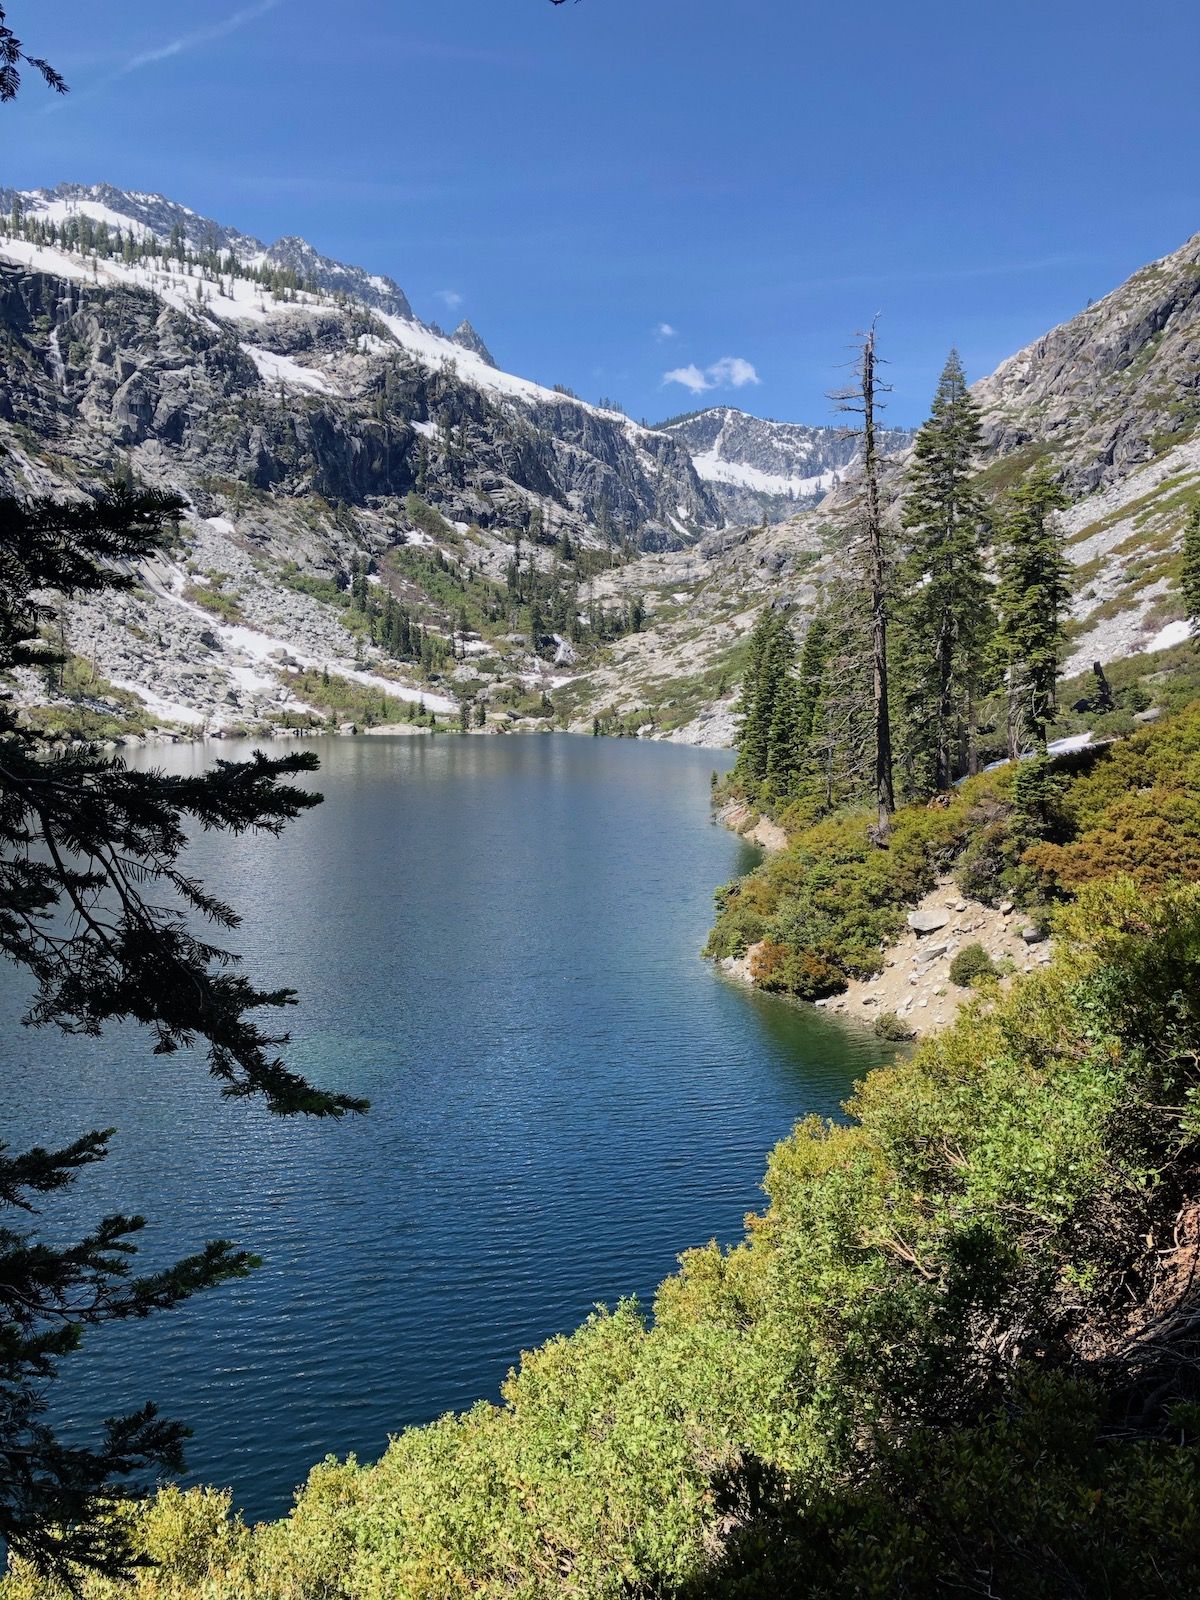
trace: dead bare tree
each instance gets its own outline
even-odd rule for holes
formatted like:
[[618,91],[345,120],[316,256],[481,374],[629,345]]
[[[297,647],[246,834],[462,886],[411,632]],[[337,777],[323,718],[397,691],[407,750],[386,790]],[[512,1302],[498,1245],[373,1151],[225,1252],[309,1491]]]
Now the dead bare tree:
[[875,782],[878,816],[875,838],[880,845],[888,841],[895,805],[890,719],[887,643],[887,573],[879,480],[877,421],[881,395],[891,388],[879,379],[875,321],[860,337],[855,382],[833,395],[839,410],[859,416],[862,422],[852,430],[862,439],[862,520],[866,558],[866,582],[870,601],[875,745]]

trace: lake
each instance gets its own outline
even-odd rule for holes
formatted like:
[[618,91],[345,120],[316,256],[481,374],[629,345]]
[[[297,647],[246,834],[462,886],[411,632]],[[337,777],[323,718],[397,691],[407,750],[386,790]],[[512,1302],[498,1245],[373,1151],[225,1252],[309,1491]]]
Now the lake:
[[[495,1394],[517,1354],[626,1294],[649,1298],[685,1246],[739,1237],[744,1212],[759,1205],[766,1152],[803,1113],[835,1113],[854,1079],[893,1053],[864,1031],[730,984],[700,959],[715,888],[758,857],[709,816],[710,777],[729,757],[665,744],[555,737],[379,737],[314,741],[326,804],[291,825],[282,838],[197,836],[190,863],[246,917],[231,942],[259,981],[299,988],[289,1059],[319,1083],[371,1097],[370,1115],[333,1124],[274,1119],[257,1108],[225,1103],[195,1057],[153,1057],[144,1036],[119,1028],[97,1041],[26,1031],[16,1024],[27,989],[10,967],[0,969],[0,1037],[8,1144],[65,1142],[90,1127],[118,1127],[110,1159],[47,1209],[54,1230],[116,1209],[145,1212],[144,1259],[162,1263],[212,1237],[230,1237],[265,1257],[263,1269],[169,1314],[97,1336],[65,1366],[64,1403],[74,1425],[150,1399],[191,1423],[190,1478],[230,1486],[250,1518],[281,1514],[310,1466],[328,1452],[377,1457],[391,1432]],[[212,748],[181,746],[141,753],[139,762],[181,769],[212,759]]]

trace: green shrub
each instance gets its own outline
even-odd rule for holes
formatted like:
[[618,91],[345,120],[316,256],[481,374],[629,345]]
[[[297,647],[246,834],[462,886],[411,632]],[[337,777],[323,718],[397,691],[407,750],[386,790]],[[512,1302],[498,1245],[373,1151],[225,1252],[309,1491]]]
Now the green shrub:
[[[1124,1600],[1200,1593],[1200,1479],[1187,1276],[1163,1267],[1196,1200],[1195,1141],[1200,1135],[1200,886],[1150,896],[1124,879],[1088,887],[1058,915],[1059,957],[985,1011],[972,1005],[953,1027],[861,1084],[844,1123],[808,1118],[769,1157],[766,1207],[729,1251],[712,1244],[687,1252],[656,1298],[652,1324],[628,1302],[524,1357],[504,1386],[502,1400],[398,1435],[377,1465],[320,1465],[284,1521],[246,1530],[221,1496],[170,1490],[133,1515],[152,1566],[123,1591],[136,1600],[468,1600],[645,1600],[666,1594],[727,1600],[782,1593],[812,1600],[989,1593],[1027,1600],[1098,1594]],[[51,1591],[17,1563],[0,1600],[48,1600]],[[1143,1308],[1157,1317],[1155,1341],[1129,1340]],[[90,1581],[86,1600],[117,1600],[113,1586]]]
[[901,1042],[912,1040],[915,1036],[915,1031],[909,1023],[894,1012],[883,1012],[874,1020],[872,1031],[876,1037],[884,1041]]
[[970,988],[979,977],[996,976],[997,970],[990,956],[981,943],[975,942],[966,945],[956,953],[950,964],[949,975],[951,982],[961,988]]
[[1049,901],[1064,898],[1095,878],[1125,872],[1149,887],[1200,874],[1200,709],[1200,703],[1103,747],[1049,760],[1027,760],[964,782],[943,807],[909,806],[897,811],[886,848],[875,846],[868,831],[873,816],[864,810],[844,810],[809,822],[800,803],[788,812],[790,846],[721,894],[708,954],[739,954],[762,938],[772,943],[771,959],[763,964],[764,986],[809,999],[837,991],[849,978],[873,976],[883,967],[883,949],[903,931],[905,908],[918,902],[942,874],[952,870],[963,893],[991,905],[1009,898],[1040,917]]

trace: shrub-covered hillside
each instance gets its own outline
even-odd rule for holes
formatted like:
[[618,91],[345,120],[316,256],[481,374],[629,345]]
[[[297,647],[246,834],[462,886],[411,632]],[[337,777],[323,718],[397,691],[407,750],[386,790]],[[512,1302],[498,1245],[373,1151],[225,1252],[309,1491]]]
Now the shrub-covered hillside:
[[[1200,1474],[1196,1455],[1200,1310],[1193,1288],[1200,1237],[1200,887],[1178,884],[1161,894],[1125,878],[1083,885],[1077,903],[1056,913],[1061,948],[1054,964],[859,1088],[846,1127],[807,1120],[770,1157],[766,1206],[735,1249],[693,1249],[658,1293],[653,1322],[627,1303],[523,1358],[502,1400],[400,1435],[376,1466],[329,1461],[316,1468],[285,1522],[246,1529],[217,1492],[168,1490],[130,1515],[152,1567],[135,1580],[135,1596],[207,1599],[396,1600],[400,1597],[841,1596],[1172,1597],[1200,1590]],[[20,1568],[2,1586],[3,1600],[30,1600],[49,1591]],[[93,1579],[90,1600],[116,1592]]]
[[964,893],[990,904],[1009,898],[1039,914],[1075,893],[1082,883],[1124,871],[1146,885],[1200,876],[1200,708],[1198,704],[1113,743],[1077,753],[1056,765],[1036,760],[970,778],[931,807],[915,804],[896,811],[889,840],[881,849],[867,831],[873,816],[863,808],[849,808],[806,823],[803,800],[782,815],[791,835],[789,849],[718,892],[718,916],[707,950],[714,957],[740,956],[757,944],[751,973],[762,988],[809,998],[835,992],[850,977],[869,977],[883,966],[883,948],[900,934],[906,911],[946,872],[954,872]]

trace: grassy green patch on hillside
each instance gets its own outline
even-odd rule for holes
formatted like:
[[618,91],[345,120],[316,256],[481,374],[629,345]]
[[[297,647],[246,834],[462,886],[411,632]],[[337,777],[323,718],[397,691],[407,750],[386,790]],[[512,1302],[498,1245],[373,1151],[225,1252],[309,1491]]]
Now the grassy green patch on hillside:
[[[287,678],[287,685],[299,699],[329,714],[330,719],[337,722],[353,722],[361,727],[373,727],[392,722],[415,722],[427,720],[419,704],[362,684],[334,673],[323,673],[314,668]],[[305,713],[284,710],[280,720],[284,726],[305,726],[311,724],[311,718]]]
[[149,727],[161,725],[162,719],[152,717],[136,694],[117,687],[100,676],[89,662],[72,655],[62,665],[54,688],[59,703],[32,707],[26,713],[30,725],[52,736],[98,742],[144,733]]

